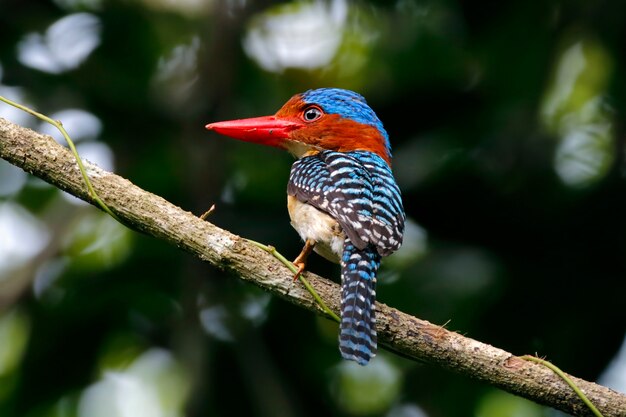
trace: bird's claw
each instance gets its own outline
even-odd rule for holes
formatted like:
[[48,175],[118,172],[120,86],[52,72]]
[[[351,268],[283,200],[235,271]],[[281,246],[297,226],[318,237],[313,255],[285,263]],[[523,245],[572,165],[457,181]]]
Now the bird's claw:
[[293,278],[293,282],[297,281],[301,274],[304,272],[306,265],[304,262],[296,262],[292,263],[297,267],[297,270]]
[[300,276],[305,269],[306,265],[306,261],[314,246],[315,242],[311,240],[307,240],[301,252],[293,262],[294,266],[297,266],[297,271],[294,276],[293,281],[295,282]]

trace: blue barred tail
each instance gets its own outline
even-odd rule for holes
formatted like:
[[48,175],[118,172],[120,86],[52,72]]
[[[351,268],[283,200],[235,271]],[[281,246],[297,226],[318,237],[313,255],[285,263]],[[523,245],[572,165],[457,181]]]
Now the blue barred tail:
[[342,289],[341,300],[341,319],[339,340],[340,350],[343,358],[356,361],[361,365],[365,365],[377,354],[377,338],[375,324],[376,273],[379,266],[381,258],[375,247],[368,246],[361,250],[356,247],[346,237],[341,264]]

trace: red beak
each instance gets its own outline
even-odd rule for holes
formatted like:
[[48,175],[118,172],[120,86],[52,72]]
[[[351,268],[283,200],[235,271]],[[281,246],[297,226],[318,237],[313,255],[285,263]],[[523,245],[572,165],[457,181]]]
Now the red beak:
[[274,116],[259,117],[219,122],[207,124],[206,129],[215,131],[220,134],[244,141],[262,144],[270,146],[281,147],[285,140],[288,139],[291,132],[299,128],[303,127],[303,124],[293,120],[278,118]]

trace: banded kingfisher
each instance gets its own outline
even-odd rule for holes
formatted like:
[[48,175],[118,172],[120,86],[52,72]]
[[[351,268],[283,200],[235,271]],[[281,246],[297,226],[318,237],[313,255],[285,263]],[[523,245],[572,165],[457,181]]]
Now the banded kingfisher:
[[391,149],[388,135],[379,119],[362,96],[352,91],[335,88],[321,88],[294,95],[274,116],[269,116],[210,123],[205,128],[226,136],[241,140],[285,149],[299,159],[292,166],[287,188],[287,205],[292,225],[305,243],[301,252],[294,262],[298,269],[295,280],[305,268],[308,255],[313,250],[324,258],[341,265],[341,314],[339,346],[342,357],[365,366],[377,352],[377,336],[375,326],[376,275],[382,258],[396,251],[402,243],[405,218],[400,191],[391,171]]

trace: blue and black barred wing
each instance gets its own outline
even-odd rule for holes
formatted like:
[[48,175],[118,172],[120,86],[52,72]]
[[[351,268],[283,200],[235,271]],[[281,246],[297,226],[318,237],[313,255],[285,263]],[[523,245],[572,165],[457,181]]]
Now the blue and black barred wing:
[[368,152],[352,152],[371,175],[373,183],[373,217],[371,242],[375,244],[380,254],[386,256],[399,249],[402,243],[406,216],[403,207],[401,193],[390,168],[378,155]]
[[372,223],[373,183],[369,173],[365,169],[357,160],[347,154],[329,151],[324,151],[314,155],[305,157],[295,162],[292,167],[287,192],[303,203],[307,203],[325,212],[338,221],[344,232],[357,247],[364,248],[369,242],[369,231]]
[[362,249],[369,245],[373,245],[381,255],[386,256],[398,249],[402,241],[402,235],[404,228],[404,214],[399,190],[386,163],[377,155],[367,152],[357,152],[343,153],[331,151],[324,151],[314,155],[302,158],[293,164],[288,186],[288,194],[327,213],[337,220],[350,240],[357,248]]

